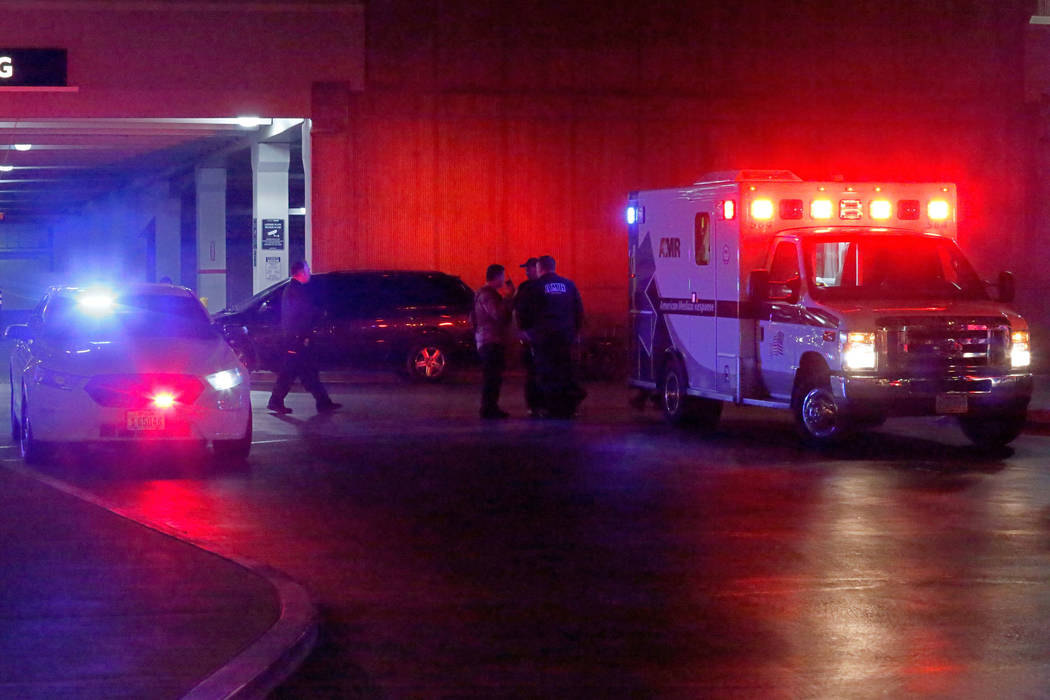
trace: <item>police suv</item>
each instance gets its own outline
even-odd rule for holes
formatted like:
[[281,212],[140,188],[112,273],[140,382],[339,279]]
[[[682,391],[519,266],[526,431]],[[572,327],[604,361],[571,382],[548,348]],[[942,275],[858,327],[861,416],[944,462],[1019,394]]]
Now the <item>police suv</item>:
[[877,426],[889,416],[954,414],[967,437],[984,448],[1006,445],[1022,431],[1032,390],[1029,330],[1023,318],[1010,307],[1015,292],[1012,274],[1000,273],[994,299],[956,244],[956,190],[948,183],[883,183],[805,182],[789,171],[754,170],[712,173],[687,188],[632,192],[627,209],[630,266],[631,384],[658,401],[670,422],[715,425],[724,402],[791,409],[803,441],[816,446],[834,442],[856,429]]

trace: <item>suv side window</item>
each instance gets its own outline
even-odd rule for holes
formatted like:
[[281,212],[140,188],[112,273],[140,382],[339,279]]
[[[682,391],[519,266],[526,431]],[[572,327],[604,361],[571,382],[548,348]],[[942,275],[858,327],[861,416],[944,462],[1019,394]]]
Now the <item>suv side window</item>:
[[769,278],[772,283],[786,283],[800,277],[800,273],[796,245],[789,241],[783,241],[776,248],[770,268]]

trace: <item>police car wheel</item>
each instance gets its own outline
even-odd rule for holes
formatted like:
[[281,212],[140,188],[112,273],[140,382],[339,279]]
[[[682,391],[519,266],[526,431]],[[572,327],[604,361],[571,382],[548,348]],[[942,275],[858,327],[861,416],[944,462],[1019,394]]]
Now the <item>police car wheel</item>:
[[10,396],[10,408],[11,436],[13,441],[20,441],[20,423],[15,413],[15,403],[13,387],[13,375],[9,374],[10,380],[10,385],[12,388]]
[[415,381],[426,382],[438,382],[443,380],[448,374],[450,367],[450,363],[447,350],[439,343],[422,343],[413,347],[407,356],[406,367],[409,377]]
[[1004,447],[1018,437],[1022,431],[1027,421],[1027,412],[1023,410],[1009,413],[986,415],[965,415],[959,417],[959,424],[966,437],[979,447],[985,449],[995,449]]
[[244,461],[249,455],[252,442],[252,417],[250,411],[249,414],[245,436],[240,439],[226,440],[215,440],[212,444],[213,451],[216,457],[237,461]]
[[23,393],[21,409],[20,442],[20,450],[22,458],[28,464],[38,464],[44,462],[47,458],[49,450],[46,445],[35,439],[33,435],[32,428],[28,414],[26,398]]
[[795,407],[796,426],[802,440],[808,444],[819,447],[834,444],[850,431],[851,425],[839,409],[828,384],[819,380],[803,381],[796,394]]

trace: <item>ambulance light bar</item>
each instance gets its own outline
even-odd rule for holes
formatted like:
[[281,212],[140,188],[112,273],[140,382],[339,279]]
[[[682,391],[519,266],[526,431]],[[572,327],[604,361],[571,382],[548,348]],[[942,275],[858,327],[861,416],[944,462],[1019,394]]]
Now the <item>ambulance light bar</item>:
[[[919,220],[922,209],[920,200],[899,200],[895,202],[888,199],[876,199],[868,201],[858,198],[846,198],[837,200],[839,220],[855,221],[863,219],[866,213],[873,220],[886,221],[892,219],[895,212],[898,220]],[[777,217],[786,220],[803,220],[806,202],[800,199],[782,199],[778,202],[765,198],[751,200],[747,210],[753,221],[769,221]],[[815,220],[830,220],[835,218],[835,199],[818,198],[809,201],[809,217]],[[928,218],[933,221],[942,222],[949,220],[952,215],[952,207],[949,201],[942,199],[934,199],[927,202],[926,211]],[[735,216],[735,200],[726,200],[720,203],[720,213],[723,220],[732,220]]]
[[930,219],[935,220],[944,220],[948,218],[950,212],[950,208],[948,202],[944,200],[932,200],[928,203],[927,212]]
[[757,199],[752,201],[751,206],[751,215],[753,219],[760,220],[769,220],[773,218],[774,210],[773,202],[768,199]]

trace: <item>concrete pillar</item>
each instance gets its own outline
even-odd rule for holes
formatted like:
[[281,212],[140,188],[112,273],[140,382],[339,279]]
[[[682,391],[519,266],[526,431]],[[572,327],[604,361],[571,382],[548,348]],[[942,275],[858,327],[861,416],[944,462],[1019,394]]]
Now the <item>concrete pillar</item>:
[[290,158],[288,144],[276,144],[258,143],[252,147],[253,188],[253,293],[257,293],[288,276],[290,263],[288,245],[288,175]]
[[[181,275],[181,200],[176,197],[165,196],[158,203],[156,210],[156,279],[160,280],[165,277],[169,277],[177,284],[182,284]],[[186,283],[192,282],[188,279]]]
[[312,268],[314,264],[312,257],[312,201],[311,197],[312,185],[311,146],[311,119],[304,119],[301,128],[301,148],[304,177],[305,228],[304,239],[304,258]]
[[206,301],[208,312],[221,311],[226,305],[226,170],[222,168],[198,168],[195,173],[196,191],[196,224],[198,269],[197,274],[197,294]]
[[354,211],[352,181],[353,165],[351,147],[351,109],[350,86],[344,83],[315,83],[312,88],[310,140],[310,204],[307,209],[311,218],[311,253],[316,271],[328,271],[341,268],[352,268],[360,264],[350,224]]

